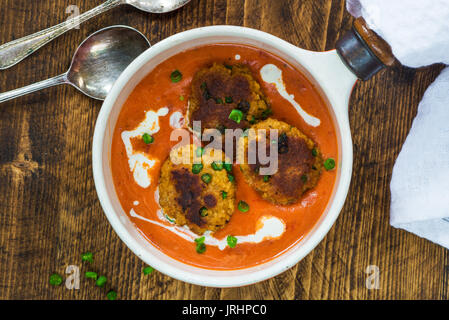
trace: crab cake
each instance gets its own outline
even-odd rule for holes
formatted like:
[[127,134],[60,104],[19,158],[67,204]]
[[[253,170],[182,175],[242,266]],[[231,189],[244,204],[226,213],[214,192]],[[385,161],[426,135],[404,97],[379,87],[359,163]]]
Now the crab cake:
[[160,205],[167,216],[175,220],[176,225],[187,225],[194,233],[201,234],[207,230],[216,231],[224,227],[233,214],[235,206],[235,186],[229,177],[232,173],[232,168],[221,150],[199,148],[193,145],[185,145],[185,146],[172,150],[169,157],[162,166],[159,184]]
[[[189,127],[192,127],[193,121],[201,121],[202,130],[207,129],[217,129],[222,132],[226,129],[246,128],[261,119],[267,118],[271,111],[266,101],[266,98],[261,89],[260,85],[254,78],[250,70],[246,66],[240,65],[226,66],[222,64],[214,63],[211,67],[207,67],[200,70],[196,73],[192,81],[192,93],[189,101],[188,118]],[[233,120],[229,118],[233,111]]]
[[[284,122],[269,118],[251,127],[255,133],[239,139],[239,147],[244,149],[243,157],[248,154],[248,149],[251,153],[256,150],[256,141],[265,138],[266,142],[267,155],[269,155],[269,143],[273,143],[277,144],[278,152],[278,170],[272,175],[264,175],[259,174],[259,170],[266,166],[262,166],[257,159],[255,164],[248,164],[245,158],[239,157],[244,178],[250,186],[254,188],[264,199],[275,204],[286,205],[297,202],[306,191],[314,187],[317,183],[321,174],[323,163],[321,154],[315,143],[298,129]],[[270,134],[268,130],[278,129],[278,141],[269,141]],[[266,138],[260,136],[259,129],[266,129]]]

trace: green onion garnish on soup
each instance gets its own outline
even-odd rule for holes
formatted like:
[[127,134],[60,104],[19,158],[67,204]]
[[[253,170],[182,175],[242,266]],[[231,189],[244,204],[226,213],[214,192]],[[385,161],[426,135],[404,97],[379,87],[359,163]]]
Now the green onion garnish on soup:
[[206,173],[207,174],[203,174],[201,177],[202,181],[207,184],[209,184],[211,182],[212,178],[212,176],[210,174]]
[[237,238],[233,236],[229,235],[227,238],[227,243],[230,248],[234,248],[236,246],[237,242]]
[[206,207],[202,207],[200,210],[200,214],[202,217],[206,217],[208,215],[208,211]]
[[219,162],[212,162],[212,164],[211,165],[214,170],[219,171],[223,169],[223,163]]
[[145,144],[150,144],[154,142],[154,138],[149,134],[148,133],[144,133],[142,136],[142,140],[143,140]]
[[250,207],[249,206],[245,201],[241,200],[238,204],[238,207],[239,211],[243,212],[244,213],[248,212]]
[[201,157],[202,156],[204,152],[204,148],[202,147],[198,147],[196,150],[196,155],[197,157]]
[[233,172],[232,171],[232,164],[230,163],[224,163],[223,166],[225,170],[229,173]]
[[182,73],[178,70],[174,70],[171,74],[170,76],[171,80],[173,83],[177,83],[177,82],[181,81],[182,77]]
[[235,121],[236,123],[240,123],[243,118],[243,112],[237,109],[233,109],[230,114],[229,117],[229,119]]
[[194,240],[196,243],[196,252],[200,254],[204,253],[206,250],[206,246],[204,242],[205,241],[205,237],[203,236],[199,238],[197,238]]
[[193,164],[192,167],[192,173],[197,174],[201,172],[203,168],[203,164],[201,163],[197,164]]
[[325,169],[328,171],[334,169],[336,164],[334,159],[333,158],[329,158],[325,160],[324,165]]

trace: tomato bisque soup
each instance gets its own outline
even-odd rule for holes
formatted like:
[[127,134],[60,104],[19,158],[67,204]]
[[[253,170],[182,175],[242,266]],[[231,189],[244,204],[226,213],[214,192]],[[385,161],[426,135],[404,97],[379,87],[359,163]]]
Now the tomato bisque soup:
[[[339,153],[336,132],[332,116],[325,102],[314,85],[298,70],[287,62],[273,54],[251,46],[232,44],[213,44],[190,49],[168,58],[156,67],[137,85],[123,106],[114,130],[111,159],[112,172],[116,192],[124,210],[141,233],[150,243],[169,256],[184,263],[203,268],[225,270],[246,268],[259,265],[281,255],[304,238],[318,222],[330,201],[336,180]],[[324,166],[317,184],[293,204],[279,205],[263,199],[245,180],[238,164],[233,164],[233,174],[235,178],[235,211],[227,224],[220,230],[199,235],[195,234],[186,226],[178,226],[163,211],[159,203],[159,182],[162,164],[169,157],[171,149],[180,142],[170,138],[174,131],[185,130],[187,113],[193,77],[200,69],[211,66],[215,63],[247,66],[260,85],[272,112],[270,117],[296,127],[317,145],[322,155]],[[205,244],[205,251],[198,252],[196,239]],[[250,210],[239,210],[239,201],[244,201]],[[228,236],[232,236],[230,244]]]

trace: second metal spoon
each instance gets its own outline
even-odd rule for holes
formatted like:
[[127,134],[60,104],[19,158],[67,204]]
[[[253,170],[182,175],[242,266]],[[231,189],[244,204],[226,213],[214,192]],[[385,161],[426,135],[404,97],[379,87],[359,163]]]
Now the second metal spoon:
[[0,103],[30,93],[49,87],[66,83],[72,85],[88,96],[103,101],[117,79],[129,64],[144,51],[150,47],[150,43],[140,32],[133,28],[125,26],[112,26],[100,30],[89,36],[78,48],[74,56],[68,72],[59,76],[46,80],[18,89],[4,93],[0,93]]
[[25,37],[7,43],[0,46],[0,70],[6,69],[16,64],[52,40],[66,32],[78,26],[83,22],[97,15],[122,4],[129,4],[143,11],[154,13],[166,13],[177,9],[187,4],[191,0],[106,0],[103,4],[84,13],[68,21],[47,29]]

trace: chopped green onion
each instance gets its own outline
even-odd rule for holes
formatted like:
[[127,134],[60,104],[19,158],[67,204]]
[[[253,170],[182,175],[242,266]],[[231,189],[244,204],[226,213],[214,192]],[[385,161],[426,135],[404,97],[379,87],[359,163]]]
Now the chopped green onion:
[[238,204],[238,208],[241,212],[245,213],[249,211],[249,206],[245,201],[241,200]]
[[234,182],[235,181],[235,177],[231,174],[228,174],[228,179],[230,182]]
[[147,266],[143,268],[143,274],[145,275],[149,275],[154,272],[154,268],[151,267],[151,266]]
[[117,299],[117,293],[115,291],[111,290],[107,293],[107,297],[109,301],[110,300],[112,301]]
[[265,175],[263,178],[264,183],[265,182],[268,182],[270,178],[270,176],[269,175]]
[[318,154],[318,152],[316,148],[313,148],[312,151],[311,150],[313,156],[316,157]]
[[87,253],[83,253],[81,256],[82,261],[86,261],[92,263],[93,261],[93,254],[90,252],[85,252]]
[[234,248],[236,246],[237,242],[237,238],[233,236],[229,235],[228,237],[227,235],[227,243],[230,248]]
[[50,276],[49,283],[54,286],[58,286],[62,284],[63,280],[62,276],[57,273],[55,273]]
[[236,123],[240,123],[243,118],[243,112],[237,109],[233,109],[230,114],[229,117],[229,119],[235,121]]
[[211,182],[212,178],[212,176],[210,174],[206,173],[207,174],[203,174],[201,177],[202,181],[207,184],[209,184]]
[[256,120],[254,116],[252,116],[250,121],[248,122],[251,124],[255,124],[256,122]]
[[200,254],[204,253],[206,250],[206,246],[204,242],[205,241],[205,237],[203,236],[194,240],[196,243],[196,252]]
[[170,218],[167,214],[164,214],[165,218],[171,223],[175,223],[175,219]]
[[194,241],[197,243],[203,243],[205,241],[205,237],[203,235],[202,237],[196,238]]
[[232,164],[230,163],[223,163],[223,166],[226,171],[230,173],[232,172]]
[[261,119],[266,119],[271,115],[272,115],[273,112],[271,108],[269,108],[265,109],[262,113],[261,117],[263,118]]
[[230,70],[232,70],[233,66],[231,65],[224,64],[226,65],[224,65],[225,67],[226,68]]
[[100,276],[96,281],[96,286],[100,287],[104,287],[104,286],[107,282],[107,277],[105,276]]
[[223,163],[219,162],[212,162],[212,164],[211,165],[214,170],[219,171],[223,169]]
[[229,194],[225,191],[220,192],[222,193],[222,199],[226,199],[227,198],[227,194]]
[[302,182],[305,183],[306,183],[308,179],[307,175],[302,175],[301,178]]
[[201,157],[202,156],[204,152],[204,148],[202,147],[198,147],[196,150],[196,155],[197,157]]
[[231,97],[225,97],[225,102],[229,104],[233,102],[233,98]]
[[325,169],[329,171],[330,170],[334,169],[335,167],[335,160],[332,158],[327,158],[329,159],[325,160],[324,165]]
[[201,163],[197,164],[193,164],[192,167],[192,173],[197,174],[201,172],[203,168],[203,164]]
[[180,101],[184,101],[185,97],[184,99],[184,96],[181,95],[179,98]]
[[142,140],[143,140],[145,144],[150,144],[154,142],[154,138],[149,134],[148,133],[144,133],[142,136]]
[[171,74],[170,76],[171,80],[173,83],[177,83],[177,82],[181,81],[182,77],[182,73],[178,70],[174,70]]
[[204,243],[200,243],[196,245],[196,249],[197,253],[201,254],[205,252],[206,250],[206,245]]
[[217,104],[223,104],[223,100],[220,98],[216,98],[215,101]]
[[85,273],[85,277],[89,279],[92,279],[97,280],[98,276],[98,274],[96,272],[88,271],[86,272]]
[[200,214],[202,217],[206,217],[208,214],[207,210],[208,211],[206,207],[202,207],[200,210]]

